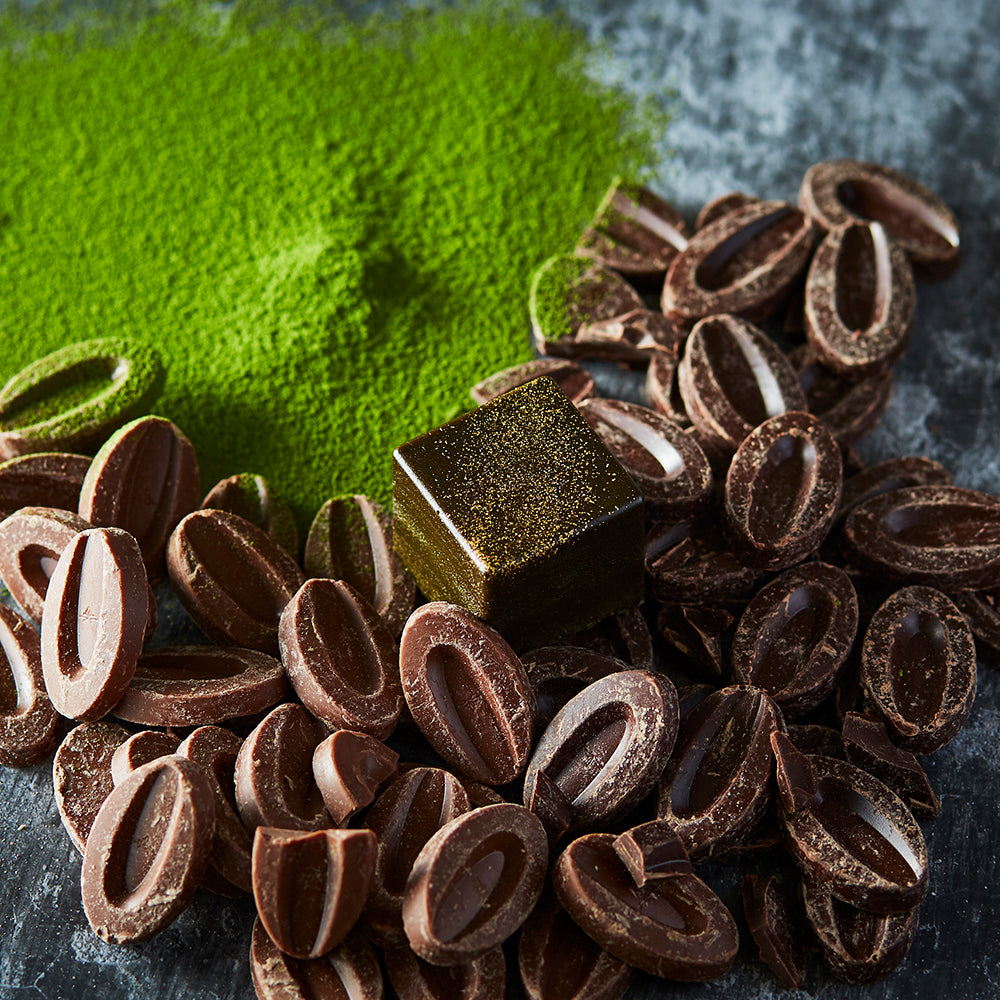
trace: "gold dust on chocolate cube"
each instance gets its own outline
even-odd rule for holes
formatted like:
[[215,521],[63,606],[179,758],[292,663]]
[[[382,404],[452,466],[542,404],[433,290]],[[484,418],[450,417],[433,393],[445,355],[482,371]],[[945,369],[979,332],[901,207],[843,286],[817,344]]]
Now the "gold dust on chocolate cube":
[[459,604],[495,627],[517,648],[531,648],[592,624],[614,612],[637,604],[643,596],[643,511],[641,497],[630,478],[555,383],[544,377],[516,387],[482,406],[399,447],[393,455],[393,508],[395,549],[427,598]]

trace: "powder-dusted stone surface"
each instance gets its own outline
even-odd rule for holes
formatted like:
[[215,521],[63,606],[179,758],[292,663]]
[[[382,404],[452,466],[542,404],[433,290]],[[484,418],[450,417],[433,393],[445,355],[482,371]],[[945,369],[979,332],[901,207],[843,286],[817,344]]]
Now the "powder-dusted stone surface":
[[[902,0],[894,4],[855,0],[789,0],[785,2],[710,0],[568,0],[563,5],[607,50],[592,62],[595,76],[621,82],[640,96],[674,92],[675,119],[661,143],[666,159],[656,186],[691,219],[703,202],[735,187],[772,198],[794,198],[805,167],[822,158],[854,156],[882,161],[908,172],[941,194],[959,216],[964,263],[948,282],[919,286],[914,339],[898,370],[897,389],[881,427],[860,449],[871,460],[914,451],[944,462],[960,485],[1000,492],[1000,358],[996,344],[1000,299],[1000,127],[996,91],[1000,68],[1000,6],[992,0]],[[253,996],[247,959],[252,921],[249,905],[199,893],[194,906],[161,936],[138,948],[108,947],[91,934],[79,903],[79,861],[51,802],[49,769],[0,771],[0,1000],[66,1000],[85,997],[128,1000],[248,999]],[[632,1000],[767,1000],[800,997],[878,999],[1000,998],[1000,676],[981,667],[977,699],[966,727],[950,745],[922,761],[943,801],[939,819],[922,823],[931,859],[931,886],[909,956],[888,981],[868,987],[845,988],[811,960],[804,991],[784,992],[758,961],[745,929],[743,951],[730,973],[717,982],[679,987],[639,976],[629,995]],[[738,907],[737,869],[704,868],[704,876],[732,907]],[[586,150],[572,149],[565,154],[586,159]]]

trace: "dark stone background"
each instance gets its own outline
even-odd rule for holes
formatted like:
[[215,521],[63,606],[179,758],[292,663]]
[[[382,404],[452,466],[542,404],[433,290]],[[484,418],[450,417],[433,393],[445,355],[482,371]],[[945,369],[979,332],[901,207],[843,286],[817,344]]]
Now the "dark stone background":
[[[898,369],[896,392],[881,427],[858,448],[868,461],[905,453],[922,453],[945,463],[957,484],[1000,493],[1000,358],[994,344],[1000,312],[1000,118],[996,106],[1000,69],[1000,6],[992,0],[908,0],[893,4],[872,0],[745,0],[567,0],[562,5],[604,49],[593,61],[593,74],[645,96],[672,92],[675,118],[663,140],[664,165],[655,186],[692,219],[701,203],[732,189],[794,200],[803,171],[816,160],[844,156],[881,161],[909,173],[941,194],[959,216],[965,257],[960,272],[942,284],[920,287],[913,343]],[[107,947],[90,932],[79,903],[79,857],[63,830],[51,797],[50,767],[0,773],[0,1000],[251,998],[254,994],[246,961],[253,906],[203,893],[177,922],[151,942],[137,947]],[[923,824],[932,860],[931,888],[909,956],[899,972],[874,987],[846,988],[812,963],[803,996],[877,998],[1000,997],[1000,867],[1000,684],[995,673],[981,666],[978,697],[966,729],[925,763],[943,802],[940,818]],[[744,999],[791,995],[776,985],[744,932],[744,949],[731,972],[714,983],[691,985],[639,979],[629,995],[635,1000],[671,997]],[[736,872],[718,868],[706,875],[735,909]]]

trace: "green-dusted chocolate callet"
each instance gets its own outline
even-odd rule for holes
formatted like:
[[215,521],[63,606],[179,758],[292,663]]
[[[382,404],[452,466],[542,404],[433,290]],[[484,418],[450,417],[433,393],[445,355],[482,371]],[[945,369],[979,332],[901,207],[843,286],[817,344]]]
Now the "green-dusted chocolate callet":
[[299,535],[294,515],[289,504],[277,494],[272,485],[265,477],[252,473],[241,473],[220,481],[206,495],[200,507],[208,509],[221,509],[240,516],[266,531],[275,541],[294,557],[298,556]]
[[102,338],[69,345],[33,362],[10,379],[0,392],[0,459],[28,453],[73,448],[85,449],[98,445],[111,432],[140,410],[156,390],[162,371],[158,355],[149,348],[121,338]]
[[515,388],[473,411],[401,446],[394,454],[394,547],[426,597],[461,605],[495,627],[516,648],[536,646],[587,626],[642,599],[643,506],[635,485],[572,404],[548,378],[540,378]]

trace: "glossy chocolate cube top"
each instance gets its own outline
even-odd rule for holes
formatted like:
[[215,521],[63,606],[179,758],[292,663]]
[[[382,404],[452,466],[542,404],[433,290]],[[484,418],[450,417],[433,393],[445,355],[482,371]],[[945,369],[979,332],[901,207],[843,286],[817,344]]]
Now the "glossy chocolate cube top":
[[517,648],[529,648],[587,626],[616,611],[637,604],[643,596],[643,511],[641,497],[632,481],[576,409],[549,378],[541,377],[511,390],[478,408],[399,447],[394,454],[394,546],[427,598],[460,604],[495,627]]

